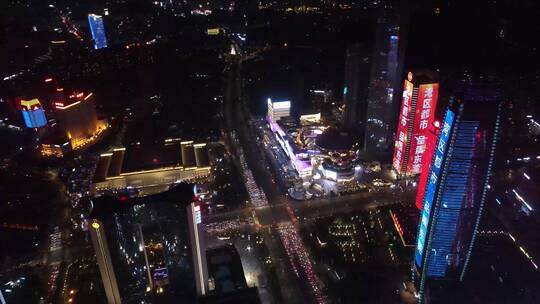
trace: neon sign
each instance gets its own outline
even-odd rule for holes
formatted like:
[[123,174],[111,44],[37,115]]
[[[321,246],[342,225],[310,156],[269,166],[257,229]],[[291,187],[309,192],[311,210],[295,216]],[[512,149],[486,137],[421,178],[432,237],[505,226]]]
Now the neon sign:
[[409,113],[411,109],[411,104],[413,89],[414,87],[411,81],[405,80],[403,93],[402,104],[400,112],[396,137],[393,160],[393,168],[400,174],[404,156],[404,148],[407,144],[407,132],[409,121]]

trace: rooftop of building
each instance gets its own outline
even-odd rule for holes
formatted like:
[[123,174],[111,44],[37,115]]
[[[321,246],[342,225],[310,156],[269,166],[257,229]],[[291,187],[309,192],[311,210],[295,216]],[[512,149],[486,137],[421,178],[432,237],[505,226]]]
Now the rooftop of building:
[[316,145],[325,150],[332,151],[350,151],[353,147],[355,143],[354,137],[350,133],[334,128],[329,128],[324,131],[324,133],[317,136],[316,141]]
[[[469,303],[473,304],[488,303],[533,303],[537,302],[540,289],[537,283],[540,279],[540,272],[536,270],[515,241],[506,233],[480,233],[475,244],[468,269],[463,282],[439,281],[430,283],[430,296],[432,303]],[[449,293],[453,296],[448,297]]]
[[198,300],[200,304],[231,304],[244,303],[257,304],[261,303],[258,295],[258,291],[256,287],[253,287],[242,290],[238,290],[225,294],[220,294],[210,295]]
[[247,289],[247,284],[245,278],[243,269],[239,254],[233,245],[227,245],[211,249],[206,252],[209,277],[213,278],[215,282],[215,288],[214,293],[221,294],[230,293],[239,290]]
[[392,220],[396,229],[400,229],[399,233],[402,235],[405,245],[414,245],[416,241],[416,236],[418,227],[419,215],[420,215],[418,210],[415,206],[411,206],[395,205],[390,209]]
[[409,79],[416,85],[435,83],[439,82],[439,77],[438,73],[435,72],[427,69],[419,69],[421,70],[417,70],[409,72],[411,74],[407,74],[407,78],[410,76],[408,75],[413,76]]
[[182,161],[181,154],[181,147],[179,142],[173,142],[173,143],[150,145],[138,145],[127,147],[125,150],[121,171],[122,173],[156,169],[171,166],[180,165]]
[[[102,177],[110,177],[125,173],[153,170],[168,167],[181,165],[182,161],[180,141],[168,143],[151,145],[135,145],[124,148],[115,148],[110,152],[102,154],[98,162],[94,178],[94,182],[99,182]],[[108,159],[110,157],[110,163]]]
[[102,220],[113,214],[137,205],[144,205],[150,203],[158,203],[187,205],[192,202],[194,198],[193,185],[186,183],[179,183],[171,187],[168,191],[143,197],[130,198],[126,195],[120,195],[119,197],[115,197],[108,195],[104,195],[91,199],[93,208],[89,217],[91,219],[95,219]]

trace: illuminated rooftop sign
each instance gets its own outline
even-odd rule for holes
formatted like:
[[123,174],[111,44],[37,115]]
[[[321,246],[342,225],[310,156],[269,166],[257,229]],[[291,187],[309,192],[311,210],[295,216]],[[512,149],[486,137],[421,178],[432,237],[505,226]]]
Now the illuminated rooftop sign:
[[291,105],[291,101],[287,101],[271,102],[271,99],[270,101],[272,104],[273,109],[290,109]]

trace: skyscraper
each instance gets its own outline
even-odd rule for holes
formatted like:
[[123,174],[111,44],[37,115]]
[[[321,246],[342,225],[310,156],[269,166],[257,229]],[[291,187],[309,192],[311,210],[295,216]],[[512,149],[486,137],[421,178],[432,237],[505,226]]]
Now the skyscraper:
[[95,49],[99,49],[107,47],[107,40],[103,21],[103,17],[100,15],[93,14],[89,14],[88,16],[88,20],[91,33],[92,37],[94,41],[94,47]]
[[47,123],[45,113],[41,104],[37,98],[29,100],[22,100],[20,102],[22,114],[26,127],[31,128],[37,128],[45,126]]
[[413,276],[419,292],[420,302],[426,302],[426,288],[433,282],[444,280],[459,281],[463,280],[475,241],[477,231],[485,200],[493,164],[502,105],[500,91],[488,85],[461,82],[446,112],[437,142],[437,146],[433,157],[424,198],[415,253]]
[[399,33],[400,29],[399,23],[400,19],[395,9],[384,9],[377,20],[375,39],[375,43],[372,52],[372,59],[367,102],[365,139],[364,142],[366,154],[371,158],[384,158],[389,155],[392,141],[392,132],[394,105],[393,101],[394,95],[394,87],[400,73],[400,59],[402,56],[398,53],[400,49]]
[[208,291],[208,271],[206,257],[206,248],[204,236],[204,233],[199,225],[202,222],[200,205],[196,205],[195,203],[192,203],[186,207],[188,226],[190,234],[190,241],[192,245],[192,251],[194,268],[195,282],[198,296],[206,295]]
[[370,61],[370,55],[368,50],[363,44],[355,44],[348,47],[346,51],[344,85],[343,89],[344,111],[342,119],[342,128],[351,131],[361,131],[359,135],[363,135],[366,121],[367,98],[367,94],[369,83]]
[[410,71],[404,84],[402,104],[399,114],[397,125],[393,161],[393,167],[399,175],[404,174],[411,175],[418,174],[422,171],[422,167],[424,163],[423,156],[430,157],[436,139],[433,132],[438,95],[439,84],[434,81],[435,77],[432,73],[427,72],[414,75]]

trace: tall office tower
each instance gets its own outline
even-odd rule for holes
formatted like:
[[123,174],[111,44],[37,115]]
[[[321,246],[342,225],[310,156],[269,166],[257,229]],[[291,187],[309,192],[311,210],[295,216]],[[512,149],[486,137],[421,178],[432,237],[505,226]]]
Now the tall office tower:
[[22,114],[26,127],[31,128],[37,128],[45,126],[47,123],[45,113],[41,104],[37,98],[29,100],[22,100],[20,102]]
[[421,173],[424,162],[423,157],[429,158],[436,139],[433,133],[438,93],[439,84],[435,82],[435,75],[429,72],[419,73],[413,76],[413,73],[409,72],[404,84],[402,103],[397,124],[395,145],[393,159],[393,169],[400,175],[412,175]]
[[267,98],[267,119],[268,119],[273,122],[276,122],[283,117],[287,117],[290,116],[291,101],[280,101],[276,102],[271,100],[271,98]]
[[93,14],[89,14],[88,17],[89,26],[90,28],[92,37],[94,41],[94,47],[95,49],[99,49],[107,47],[107,40],[103,21],[103,17],[100,15]]
[[368,93],[370,66],[370,55],[368,50],[363,44],[356,44],[348,47],[346,51],[345,69],[343,95],[344,107],[344,112],[342,118],[342,128],[346,130],[355,131],[359,131],[359,135],[363,135],[366,121],[367,97]]
[[66,102],[59,102],[55,103],[57,117],[61,126],[64,130],[68,139],[70,140],[72,148],[76,149],[82,146],[96,135],[100,129],[105,128],[98,122],[92,93],[75,92],[69,96]]
[[206,295],[208,291],[208,271],[206,257],[206,250],[204,237],[204,233],[199,225],[202,221],[200,205],[196,205],[195,203],[192,203],[186,207],[187,211],[188,228],[189,228],[190,237],[195,275],[195,282],[198,296]]
[[93,208],[89,217],[88,229],[96,256],[108,303],[136,303],[147,302],[174,303],[180,298],[187,303],[195,303],[196,293],[191,246],[186,208],[193,199],[193,185],[180,183],[166,192],[144,197],[130,198],[123,196],[119,198],[103,195],[92,200]]
[[365,151],[369,158],[374,158],[383,159],[390,156],[392,143],[395,106],[394,98],[395,98],[397,84],[400,78],[403,60],[403,41],[400,37],[400,17],[396,9],[390,5],[382,7],[380,15],[377,19],[374,47],[372,51],[370,76],[367,103],[366,118],[366,125],[364,145]]
[[455,93],[446,112],[437,142],[437,147],[433,156],[427,187],[424,196],[413,269],[413,278],[416,282],[421,304],[429,299],[429,287],[441,282],[463,280],[475,241],[477,231],[485,201],[493,163],[502,105],[500,92],[493,87],[483,84],[461,83]]

